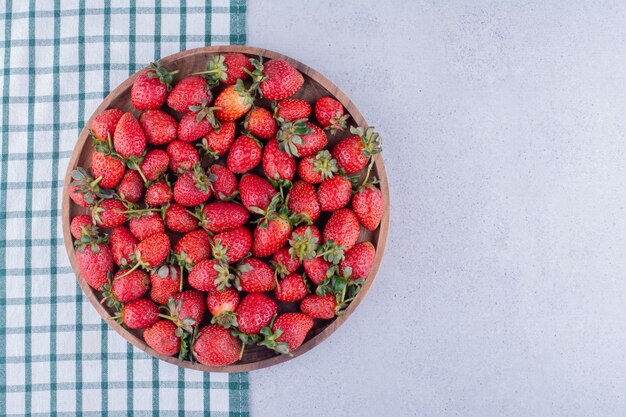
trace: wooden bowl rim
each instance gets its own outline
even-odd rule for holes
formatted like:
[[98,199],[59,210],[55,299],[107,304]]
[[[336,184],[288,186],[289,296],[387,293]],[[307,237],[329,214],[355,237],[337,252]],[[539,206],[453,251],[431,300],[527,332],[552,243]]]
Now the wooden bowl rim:
[[[319,333],[307,341],[294,352],[293,356],[279,355],[255,362],[243,364],[235,364],[223,367],[213,367],[187,361],[182,361],[175,357],[162,355],[151,348],[139,337],[131,333],[113,319],[105,308],[98,300],[93,289],[85,281],[77,266],[70,228],[70,199],[67,191],[71,180],[71,171],[75,168],[89,134],[88,126],[96,115],[110,106],[111,102],[122,92],[131,86],[139,72],[136,72],[112,91],[96,109],[82,130],[69,161],[65,177],[62,201],[62,223],[65,246],[72,268],[83,291],[93,306],[103,319],[125,339],[136,347],[154,357],[185,368],[209,372],[246,372],[279,364],[304,354],[323,341],[347,320],[350,315],[366,295],[375,277],[383,256],[388,234],[390,206],[388,182],[382,156],[377,154],[375,165],[381,182],[380,186],[385,200],[385,208],[376,245],[376,256],[372,270],[364,286],[342,316],[336,318]],[[235,46],[229,45],[196,48],[171,55],[160,60],[166,67],[168,62],[199,55],[233,52],[239,52],[250,55],[256,55],[271,59],[284,59],[311,78],[327,90],[342,103],[357,125],[365,127],[367,123],[358,109],[345,94],[333,83],[317,71],[292,58],[270,50],[247,46]]]

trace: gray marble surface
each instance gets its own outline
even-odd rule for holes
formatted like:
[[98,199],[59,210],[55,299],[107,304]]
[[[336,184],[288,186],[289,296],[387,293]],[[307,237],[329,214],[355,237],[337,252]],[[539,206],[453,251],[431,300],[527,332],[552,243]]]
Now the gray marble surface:
[[348,321],[324,343],[300,358],[250,375],[250,404],[252,416],[625,416],[626,409],[626,6],[623,2],[550,2],[316,1],[254,0],[248,1],[248,44],[283,52],[319,70],[342,88],[384,137],[384,156],[390,180],[392,213],[387,251],[377,278],[366,299]]

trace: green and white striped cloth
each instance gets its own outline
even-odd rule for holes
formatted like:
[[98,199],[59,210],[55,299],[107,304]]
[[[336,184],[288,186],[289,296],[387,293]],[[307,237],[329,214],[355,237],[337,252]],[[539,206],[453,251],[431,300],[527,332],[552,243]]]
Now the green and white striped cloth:
[[181,368],[159,361],[136,349],[108,327],[92,307],[77,284],[64,249],[60,214],[63,179],[68,161],[81,128],[105,96],[132,73],[154,60],[182,50],[213,44],[245,44],[245,0],[120,1],[0,0],[0,54],[4,62],[0,77],[2,92],[1,117],[0,212],[0,416],[36,415],[89,416],[247,416],[247,374],[210,374]]

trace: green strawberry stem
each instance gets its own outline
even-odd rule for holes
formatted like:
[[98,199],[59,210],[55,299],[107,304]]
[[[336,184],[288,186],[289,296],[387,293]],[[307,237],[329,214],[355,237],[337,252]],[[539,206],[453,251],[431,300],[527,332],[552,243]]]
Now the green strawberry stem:
[[103,176],[99,176],[98,178],[90,182],[89,184],[91,188],[95,188],[101,180],[102,180]]
[[159,312],[159,317],[169,320],[173,322],[177,321],[176,320],[175,318],[169,315],[164,314],[160,313]]
[[132,164],[134,165],[135,169],[140,175],[145,184],[148,184],[148,181],[144,174],[140,168],[138,163],[134,161],[133,162]]
[[244,343],[242,343],[242,345],[239,356],[239,360],[241,360],[242,357],[245,349],[246,344]]
[[135,265],[123,274],[120,276],[116,277],[116,279],[120,279],[128,275],[134,271],[141,266],[141,263],[139,262],[138,261]]
[[219,68],[215,68],[215,69],[208,70],[197,72],[192,73],[192,75],[197,75],[212,74],[221,72],[223,71]]
[[358,188],[361,189],[367,185],[367,181],[368,181],[375,161],[374,160],[374,156],[373,154],[370,158],[370,160],[366,173],[366,175],[360,187]]
[[146,208],[144,209],[137,209],[131,210],[121,211],[121,213],[131,214],[132,213],[143,213],[156,212],[160,212],[161,210],[162,209],[152,208]]
[[184,269],[186,268],[181,267],[180,270],[179,291],[183,292],[182,291],[183,289],[183,281]]

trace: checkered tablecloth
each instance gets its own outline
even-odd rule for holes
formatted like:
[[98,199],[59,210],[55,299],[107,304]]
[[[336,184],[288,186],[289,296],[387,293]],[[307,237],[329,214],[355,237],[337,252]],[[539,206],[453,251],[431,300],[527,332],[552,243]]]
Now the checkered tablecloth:
[[130,345],[102,321],[77,284],[64,249],[60,215],[63,178],[72,149],[84,123],[108,93],[132,73],[155,59],[183,50],[211,44],[245,44],[245,0],[169,1],[23,1],[0,0],[0,54],[4,62],[0,75],[0,84],[3,92],[1,105],[0,224],[0,415],[127,416],[247,416],[247,374],[211,374],[182,369],[155,359]]

